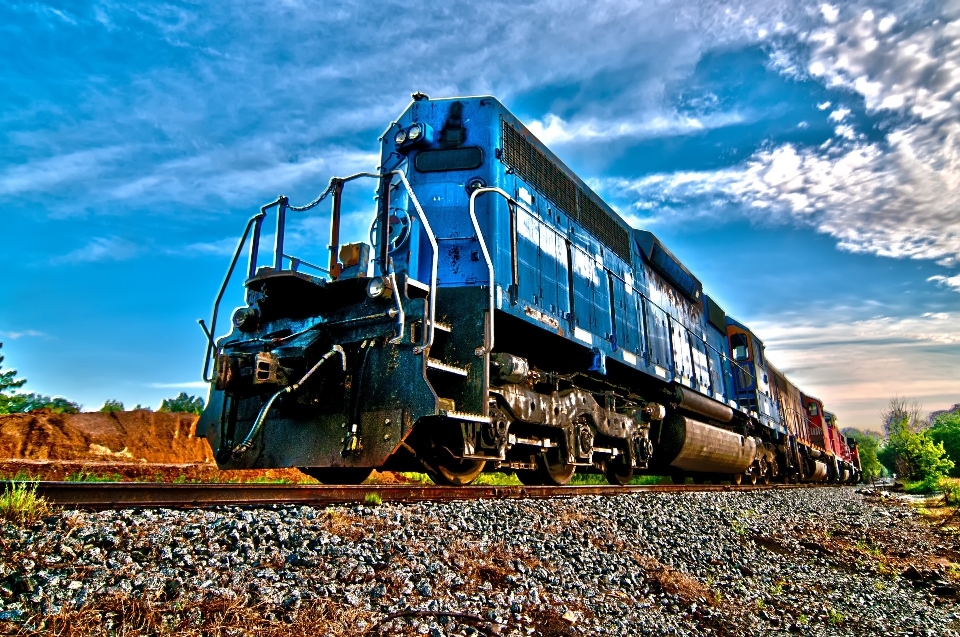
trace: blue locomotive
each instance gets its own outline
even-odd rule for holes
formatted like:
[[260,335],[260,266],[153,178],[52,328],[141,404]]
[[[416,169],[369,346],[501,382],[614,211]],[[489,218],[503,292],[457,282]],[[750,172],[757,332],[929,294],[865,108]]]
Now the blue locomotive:
[[[281,196],[249,220],[214,306],[204,367],[211,394],[196,431],[209,440],[221,469],[297,467],[325,483],[359,483],[375,469],[427,472],[439,484],[468,484],[485,470],[513,471],[525,484],[565,484],[577,470],[604,473],[612,483],[627,483],[636,472],[736,482],[777,479],[852,481],[860,477],[853,446],[845,454],[811,438],[802,394],[765,360],[761,341],[704,293],[701,283],[653,234],[629,226],[493,97],[434,99],[418,94],[382,137],[379,169],[334,180],[316,201],[298,208]],[[332,208],[329,262],[316,266],[284,252],[285,220],[327,200]],[[340,220],[344,189],[365,181],[375,187],[376,205],[368,243],[340,244]],[[231,333],[215,340],[217,314],[227,285],[247,243],[246,304],[233,312]],[[271,210],[277,224],[271,264],[259,265],[262,222]]]

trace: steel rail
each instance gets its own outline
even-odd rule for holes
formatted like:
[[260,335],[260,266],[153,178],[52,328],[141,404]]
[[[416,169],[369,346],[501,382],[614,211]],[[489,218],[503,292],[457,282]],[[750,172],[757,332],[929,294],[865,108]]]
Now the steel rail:
[[[91,483],[41,481],[28,483],[36,486],[36,494],[54,505],[66,508],[93,509],[183,508],[203,508],[217,506],[262,506],[288,504],[320,506],[361,503],[378,498],[382,502],[426,502],[487,499],[538,499],[560,497],[629,495],[656,493],[717,492],[750,491],[842,485],[775,484],[769,485],[646,485],[504,486],[465,486],[457,487],[413,484],[329,485],[280,485],[239,483],[205,483],[199,484],[128,482]],[[16,482],[0,480],[0,486],[4,491]]]

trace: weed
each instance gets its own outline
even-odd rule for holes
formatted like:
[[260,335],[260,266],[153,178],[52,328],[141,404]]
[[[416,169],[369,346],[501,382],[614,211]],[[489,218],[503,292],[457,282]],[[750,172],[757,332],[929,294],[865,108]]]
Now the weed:
[[288,478],[274,478],[263,476],[258,476],[250,479],[242,480],[243,483],[258,484],[293,484],[294,482]]
[[478,485],[501,486],[518,486],[522,484],[515,474],[507,474],[500,472],[493,472],[489,473],[481,473],[472,484]]
[[36,495],[37,483],[17,482],[6,487],[0,498],[0,518],[24,524],[32,523],[41,518],[50,514],[52,510],[48,502],[42,497]]
[[379,493],[375,492],[370,492],[372,493],[367,493],[364,500],[366,504],[370,505],[377,506],[381,505],[383,501]]
[[758,610],[761,610],[765,608],[765,604],[763,600],[759,598],[756,601]]
[[64,479],[67,482],[99,483],[108,482],[119,482],[123,481],[123,477],[120,473],[106,474],[98,474],[92,473],[85,469],[83,469],[67,475]]
[[809,618],[808,616],[804,614],[800,614],[797,619],[797,622],[802,625],[805,625],[809,623]]
[[784,584],[784,580],[778,580],[770,589],[770,593],[776,596],[782,595]]
[[828,622],[833,625],[837,625],[842,624],[845,618],[843,614],[833,609],[828,609]]

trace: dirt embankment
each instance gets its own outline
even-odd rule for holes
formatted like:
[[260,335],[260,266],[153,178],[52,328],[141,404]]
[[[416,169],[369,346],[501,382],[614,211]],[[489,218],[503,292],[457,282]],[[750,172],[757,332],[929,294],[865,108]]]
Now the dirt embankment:
[[[122,480],[223,482],[272,481],[313,483],[317,482],[294,468],[261,470],[243,470],[221,471],[217,468],[212,451],[205,439],[194,437],[198,416],[185,413],[152,412],[147,410],[106,413],[59,414],[45,409],[26,414],[0,415],[0,480],[18,475],[41,480]],[[371,479],[380,482],[408,482],[405,478],[388,472],[375,474]]]
[[214,464],[213,455],[206,441],[194,436],[197,418],[194,414],[157,412],[145,410],[105,413],[59,414],[43,410],[26,414],[13,414],[0,416],[0,457],[11,459],[187,464]]

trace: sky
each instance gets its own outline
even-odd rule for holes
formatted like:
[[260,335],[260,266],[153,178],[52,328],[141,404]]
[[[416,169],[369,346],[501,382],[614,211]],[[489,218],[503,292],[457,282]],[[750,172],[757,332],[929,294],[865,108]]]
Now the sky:
[[[802,389],[821,398],[844,426],[879,429],[881,410],[892,396],[915,398],[929,411],[960,403],[960,2],[651,1],[378,3],[317,1],[13,2],[0,4],[0,351],[28,382],[24,390],[67,397],[94,411],[107,399],[153,406],[181,391],[204,395],[200,375],[205,339],[195,320],[207,317],[245,219],[281,192],[301,204],[322,191],[331,176],[377,168],[378,137],[418,90],[434,97],[494,94],[630,223],[656,233],[730,315],[751,327],[766,344],[768,357]],[[328,238],[328,211],[323,207],[292,220],[291,250],[320,260]],[[350,192],[344,224],[346,240],[362,240],[372,214],[372,191]],[[241,304],[240,289],[232,288],[224,308]]]

